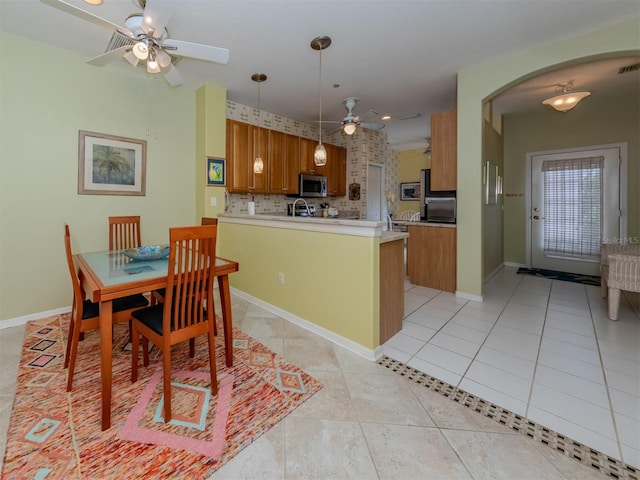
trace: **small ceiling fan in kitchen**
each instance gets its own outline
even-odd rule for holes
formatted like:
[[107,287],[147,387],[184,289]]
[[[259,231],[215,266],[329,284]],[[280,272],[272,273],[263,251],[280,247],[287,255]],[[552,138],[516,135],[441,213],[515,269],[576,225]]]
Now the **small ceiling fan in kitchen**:
[[114,23],[61,0],[41,0],[43,3],[114,32],[106,52],[86,62],[92,65],[103,66],[113,61],[124,59],[133,66],[144,66],[148,73],[162,73],[166,81],[172,86],[182,85],[183,79],[174,64],[183,57],[224,64],[228,64],[229,56],[228,49],[178,40],[169,37],[167,26],[172,13],[173,6],[179,3],[168,0],[138,0],[134,2],[143,9],[143,13],[133,13],[126,18],[123,26]]
[[381,130],[386,126],[382,123],[376,122],[366,122],[365,119],[371,116],[377,118],[378,113],[372,110],[368,111],[362,116],[353,114],[353,110],[359,98],[352,97],[344,100],[343,102],[348,112],[346,116],[340,121],[328,121],[322,123],[340,123],[340,127],[332,132],[330,133],[334,133],[342,129],[343,132],[348,135],[352,135],[356,131],[358,127],[375,130]]

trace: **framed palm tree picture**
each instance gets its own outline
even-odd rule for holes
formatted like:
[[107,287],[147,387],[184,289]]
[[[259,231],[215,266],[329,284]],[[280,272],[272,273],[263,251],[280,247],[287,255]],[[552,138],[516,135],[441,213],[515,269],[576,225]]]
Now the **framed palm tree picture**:
[[107,195],[133,195],[144,196],[146,192],[146,141],[80,130],[79,139],[78,194]]

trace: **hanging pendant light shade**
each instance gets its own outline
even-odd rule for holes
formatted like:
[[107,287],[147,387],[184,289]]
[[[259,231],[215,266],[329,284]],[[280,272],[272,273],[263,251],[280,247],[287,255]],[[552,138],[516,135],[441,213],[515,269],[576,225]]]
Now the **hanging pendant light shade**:
[[327,36],[321,36],[314,38],[311,42],[311,48],[320,51],[319,70],[319,142],[314,151],[314,162],[316,166],[324,166],[327,162],[327,154],[326,149],[322,143],[322,51],[331,45],[331,38]]
[[562,92],[561,94],[544,100],[542,103],[550,106],[556,110],[562,112],[567,112],[573,108],[583,99],[592,94],[588,91],[574,92],[572,91],[573,87],[573,81],[568,82],[570,83],[558,85],[558,91]]
[[260,139],[261,133],[261,119],[260,121],[261,114],[260,91],[260,87],[261,83],[267,80],[267,75],[260,73],[254,73],[251,78],[253,81],[258,83],[258,137],[257,154],[254,160],[253,169],[254,173],[259,174],[263,172],[264,167],[264,163],[261,156],[261,143]]

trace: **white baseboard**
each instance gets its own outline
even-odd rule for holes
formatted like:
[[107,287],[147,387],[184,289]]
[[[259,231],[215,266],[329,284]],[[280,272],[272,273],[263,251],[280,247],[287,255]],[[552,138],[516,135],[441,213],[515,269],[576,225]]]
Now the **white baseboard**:
[[461,298],[469,300],[476,301],[482,303],[484,302],[484,295],[476,295],[463,292],[456,290],[455,292],[455,296]]
[[503,265],[506,266],[518,268],[527,268],[527,265],[525,264],[513,262],[504,262]]
[[71,311],[71,306],[56,309],[27,315],[6,320],[0,321],[0,329],[23,325],[29,321],[61,314],[66,313]]
[[232,293],[237,296],[293,323],[326,339],[338,345],[371,361],[377,361],[382,355],[381,347],[379,346],[374,349],[369,349],[351,340],[341,336],[333,332],[279,308],[260,299],[252,296],[242,291],[231,287]]

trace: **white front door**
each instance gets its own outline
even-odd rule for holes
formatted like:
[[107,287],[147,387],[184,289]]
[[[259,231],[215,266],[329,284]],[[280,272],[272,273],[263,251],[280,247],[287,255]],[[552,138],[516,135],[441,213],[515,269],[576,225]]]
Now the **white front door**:
[[599,275],[600,265],[599,251],[602,240],[622,237],[620,215],[621,208],[620,177],[621,150],[619,146],[556,152],[542,152],[530,154],[530,212],[529,218],[530,244],[530,267],[589,275]]

